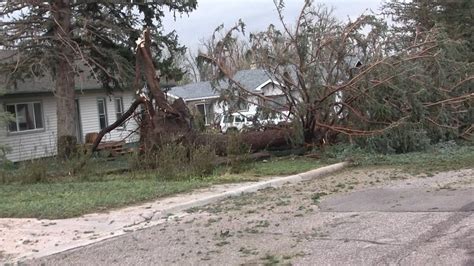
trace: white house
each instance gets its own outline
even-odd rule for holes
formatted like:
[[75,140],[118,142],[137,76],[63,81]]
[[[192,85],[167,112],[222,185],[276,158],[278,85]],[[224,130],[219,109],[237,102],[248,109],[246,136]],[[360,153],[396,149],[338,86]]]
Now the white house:
[[[53,91],[54,84],[50,79],[42,78],[15,82],[14,86],[5,87],[4,94],[0,95],[0,108],[13,114],[13,121],[0,127],[0,145],[7,145],[10,150],[5,157],[14,162],[55,155],[57,150],[57,126],[56,103]],[[125,112],[134,100],[135,93],[131,91],[122,91],[109,94],[95,81],[88,77],[89,73],[86,72],[76,78],[76,126],[77,130],[76,134],[78,143],[83,143],[87,133],[99,132],[103,128],[112,123]],[[124,140],[128,142],[138,141],[138,135],[132,133],[137,127],[135,121],[131,120],[126,124],[105,135],[103,141],[113,141]],[[6,84],[6,80],[2,80],[2,84]]]
[[[265,105],[259,97],[255,96],[248,96],[244,101],[231,102],[221,99],[222,92],[229,89],[229,83],[223,81],[217,86],[212,86],[211,82],[199,82],[171,88],[166,95],[171,98],[177,98],[181,97],[187,103],[189,108],[198,112],[204,117],[206,125],[211,125],[217,123],[222,115],[229,112],[239,112],[256,113],[259,106]],[[247,90],[253,93],[265,96],[276,102],[285,105],[286,99],[277,82],[272,79],[268,72],[262,69],[239,70],[232,78],[239,83]]]

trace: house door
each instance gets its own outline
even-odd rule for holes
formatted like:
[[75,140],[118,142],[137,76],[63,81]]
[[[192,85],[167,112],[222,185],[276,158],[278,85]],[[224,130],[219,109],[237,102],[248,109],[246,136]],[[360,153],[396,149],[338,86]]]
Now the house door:
[[81,121],[80,112],[79,99],[76,99],[75,101],[75,105],[76,129],[76,135],[77,143],[83,143],[82,140],[82,125]]

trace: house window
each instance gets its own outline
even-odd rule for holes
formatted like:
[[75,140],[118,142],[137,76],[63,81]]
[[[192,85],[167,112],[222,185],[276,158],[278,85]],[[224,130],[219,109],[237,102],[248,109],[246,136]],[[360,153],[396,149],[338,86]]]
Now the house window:
[[29,103],[6,104],[6,110],[14,116],[14,121],[10,121],[8,128],[9,132],[17,132],[33,130],[39,129],[43,129],[43,113],[42,106],[40,102],[27,102]]
[[247,102],[242,100],[241,100],[237,102],[237,110],[240,111],[248,111],[249,106]]
[[[116,120],[119,120],[122,116],[124,112],[123,103],[123,99],[122,97],[119,97],[115,98],[115,106]],[[123,123],[119,126],[123,128],[125,127],[125,124]]]
[[202,103],[203,104],[197,104],[195,105],[197,110],[203,118],[205,123],[205,125],[210,125],[213,121],[213,116],[212,107],[210,104],[206,104]]
[[268,102],[268,107],[275,110],[282,110],[287,108],[288,101],[285,95],[276,95],[274,96],[269,96],[270,99],[273,100]]
[[103,129],[107,126],[107,113],[106,102],[105,98],[99,98],[98,100],[97,98],[98,108],[98,113],[100,129],[102,130]]
[[196,107],[202,118],[204,119],[205,125],[208,125],[207,117],[206,106],[205,104],[196,104]]

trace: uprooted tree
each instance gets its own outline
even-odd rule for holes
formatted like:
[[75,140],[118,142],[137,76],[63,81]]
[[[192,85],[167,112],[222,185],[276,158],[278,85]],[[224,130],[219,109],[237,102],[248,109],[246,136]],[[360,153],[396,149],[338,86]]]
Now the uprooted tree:
[[[181,98],[177,99],[171,105],[167,100],[165,93],[160,89],[160,78],[156,71],[152,58],[150,46],[151,42],[149,31],[145,30],[141,38],[137,39],[135,87],[140,92],[137,99],[133,102],[127,111],[116,121],[99,132],[92,146],[92,151],[97,151],[100,143],[104,135],[118,127],[126,121],[137,116],[140,116],[140,145],[143,152],[148,153],[156,152],[159,147],[168,144],[183,144],[189,146],[197,145],[206,146],[212,146],[218,154],[225,154],[228,141],[228,137],[222,135],[210,137],[204,134],[200,134],[192,128],[192,118],[187,107]],[[281,132],[251,132],[243,135],[241,140],[249,149],[254,151],[261,150],[269,146],[284,146],[287,142],[287,136]],[[146,83],[146,87],[141,87],[143,78]]]
[[[140,132],[141,145],[144,150],[148,151],[164,143],[174,143],[181,142],[191,135],[191,118],[188,110],[183,100],[179,99],[175,100],[172,105],[168,102],[166,96],[160,87],[160,78],[154,66],[152,53],[150,48],[152,43],[150,36],[150,32],[147,28],[141,37],[137,40],[135,71],[135,86],[140,93],[138,97],[124,114],[115,122],[102,130],[93,143],[92,150],[96,150],[104,135],[116,128],[135,115],[138,107],[141,106],[143,111],[141,115]],[[146,86],[140,87],[142,84],[142,77],[146,82]]]
[[[307,0],[294,26],[290,27],[283,18],[284,1],[274,1],[281,23],[282,31],[271,25],[266,31],[252,34],[249,39],[254,64],[266,70],[268,74],[279,86],[286,98],[286,106],[306,143],[319,143],[334,142],[339,139],[354,140],[377,146],[382,150],[402,152],[417,149],[412,143],[427,141],[435,142],[459,137],[472,140],[473,132],[473,98],[472,87],[474,76],[472,63],[454,60],[463,50],[463,44],[450,39],[442,27],[433,27],[428,30],[416,32],[416,38],[407,38],[393,31],[382,19],[367,14],[346,23],[339,22],[326,7],[314,5],[312,1]],[[215,68],[217,79],[226,78],[232,85],[233,95],[244,100],[250,95],[261,98],[261,104],[271,100],[246,88],[234,80],[228,58],[238,34],[243,34],[244,24],[240,22],[222,35],[220,27],[215,34],[220,33],[221,39],[215,41],[215,47],[206,54],[200,54],[201,59]]]

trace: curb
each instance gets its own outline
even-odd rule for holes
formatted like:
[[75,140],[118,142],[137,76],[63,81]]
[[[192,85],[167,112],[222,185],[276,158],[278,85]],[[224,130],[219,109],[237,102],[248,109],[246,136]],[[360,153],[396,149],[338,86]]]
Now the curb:
[[286,184],[295,184],[306,180],[310,180],[330,174],[340,170],[348,166],[350,162],[341,162],[302,173],[284,177],[280,177],[265,181],[261,181],[248,186],[235,189],[192,201],[187,202],[162,210],[155,212],[151,218],[151,220],[158,220],[175,212],[183,211],[191,208],[204,206],[213,203],[229,198],[236,197],[249,193],[253,193],[266,188],[279,188]]
[[[348,166],[350,162],[341,162],[302,173],[290,176],[282,177],[277,177],[273,179],[254,183],[243,187],[230,189],[230,190],[179,204],[163,209],[151,212],[147,217],[141,216],[142,220],[129,226],[137,226],[143,224],[147,224],[152,221],[156,222],[142,228],[146,228],[161,223],[171,214],[181,212],[194,207],[199,207],[214,203],[226,199],[239,196],[250,193],[253,193],[266,188],[278,188],[288,184],[295,184],[306,180],[310,180],[330,174],[340,170]],[[122,229],[121,230],[115,231],[113,235],[98,238],[94,240],[90,240],[80,243],[70,243],[60,248],[54,250],[45,250],[38,253],[28,255],[8,261],[4,261],[0,263],[7,263],[20,264],[26,260],[35,259],[76,249],[96,243],[113,239],[129,233],[130,232]]]

